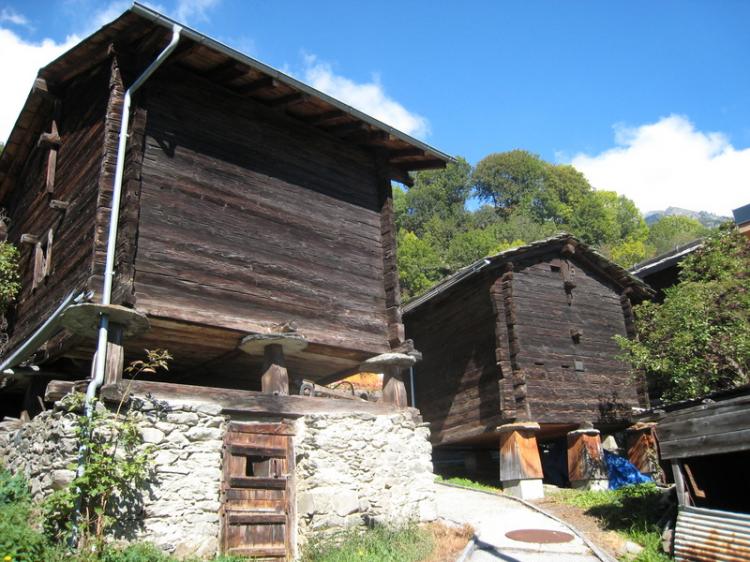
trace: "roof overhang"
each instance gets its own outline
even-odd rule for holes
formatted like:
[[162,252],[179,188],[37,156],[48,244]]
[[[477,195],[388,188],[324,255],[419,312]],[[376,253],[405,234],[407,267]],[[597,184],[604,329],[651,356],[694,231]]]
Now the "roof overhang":
[[200,78],[219,84],[230,92],[271,108],[299,122],[300,126],[313,127],[342,140],[372,150],[383,164],[390,179],[409,185],[413,182],[408,172],[443,167],[454,158],[402,132],[278,70],[177,22],[148,7],[136,3],[119,17],[102,28],[41,69],[23,109],[9,137],[0,160],[0,202],[8,191],[7,180],[22,168],[24,161],[35,144],[44,121],[50,110],[48,101],[70,81],[98,65],[111,56],[111,48],[136,51],[141,59],[148,61],[169,41],[173,27],[178,24],[182,28],[180,45],[164,65],[175,64],[195,72]]
[[439,283],[422,295],[406,303],[403,308],[404,316],[411,313],[427,303],[449,292],[456,286],[480,274],[483,270],[499,267],[506,263],[520,259],[532,259],[558,247],[562,249],[565,244],[572,244],[575,248],[574,259],[584,262],[591,270],[595,271],[623,290],[630,288],[638,301],[653,297],[654,291],[639,278],[568,233],[561,233],[551,237],[536,241],[529,244],[510,249],[477,261],[459,270]]

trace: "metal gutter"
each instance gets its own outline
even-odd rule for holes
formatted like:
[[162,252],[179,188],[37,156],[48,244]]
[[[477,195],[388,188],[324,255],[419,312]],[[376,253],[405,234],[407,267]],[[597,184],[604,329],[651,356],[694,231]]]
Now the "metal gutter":
[[[438,159],[451,162],[456,160],[453,157],[382,122],[278,70],[246,55],[189,27],[183,27],[183,36],[198,43],[219,52],[270,76],[285,84],[322,100],[350,115],[384,131],[403,141],[419,148]],[[168,29],[179,24],[170,18],[152,9],[135,1],[130,9],[134,13]]]
[[403,307],[403,314],[407,313],[423,304],[434,297],[448,290],[465,279],[470,277],[491,264],[490,258],[485,258],[457,272],[438,285],[421,296],[407,303]]
[[77,294],[73,291],[65,297],[58,307],[33,334],[20,346],[13,351],[0,365],[0,374],[6,370],[16,366],[32,354],[44,343],[59,329],[59,319],[63,312],[71,305],[80,303],[90,298],[91,293],[81,292]]
[[682,258],[688,254],[702,247],[703,243],[702,238],[676,249],[636,265],[628,271],[637,276],[652,274],[667,268],[676,263]]

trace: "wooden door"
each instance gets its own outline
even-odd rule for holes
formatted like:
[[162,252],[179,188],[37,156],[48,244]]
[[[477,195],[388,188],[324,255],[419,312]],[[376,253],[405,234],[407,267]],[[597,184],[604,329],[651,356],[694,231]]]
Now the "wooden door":
[[292,560],[294,551],[295,505],[293,486],[294,459],[292,447],[292,431],[290,425],[283,423],[241,423],[231,422],[228,427],[224,442],[224,463],[222,493],[222,548],[225,553],[251,557],[255,560]]

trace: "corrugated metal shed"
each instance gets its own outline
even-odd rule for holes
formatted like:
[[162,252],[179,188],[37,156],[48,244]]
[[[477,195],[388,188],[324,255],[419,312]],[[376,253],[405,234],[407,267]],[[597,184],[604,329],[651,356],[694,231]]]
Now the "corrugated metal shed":
[[688,506],[680,507],[675,532],[674,553],[676,561],[750,562],[750,515]]

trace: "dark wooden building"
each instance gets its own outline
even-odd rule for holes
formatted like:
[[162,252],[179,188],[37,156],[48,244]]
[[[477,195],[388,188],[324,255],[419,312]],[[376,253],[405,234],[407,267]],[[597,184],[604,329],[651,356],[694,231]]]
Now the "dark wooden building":
[[631,408],[648,405],[642,382],[635,379],[628,366],[617,359],[619,349],[612,336],[633,334],[632,305],[650,296],[653,292],[638,278],[566,233],[481,260],[463,269],[404,307],[405,331],[425,358],[414,367],[414,398],[426,421],[430,422],[434,446],[474,446],[495,449],[499,439],[496,427],[510,422],[531,421],[541,424],[540,439],[559,437],[587,421],[604,430],[621,429],[631,420]]
[[679,283],[679,274],[682,260],[703,246],[702,238],[691,242],[637,264],[630,269],[631,273],[641,279],[656,291],[655,300],[661,302],[664,298],[664,290]]
[[[306,341],[307,348],[287,351],[286,362],[293,380],[353,372],[367,358],[404,347],[396,266],[391,181],[410,182],[408,171],[443,167],[450,157],[280,72],[189,29],[182,29],[177,46],[133,96],[117,236],[112,303],[133,309],[149,318],[150,330],[125,340],[126,359],[142,357],[144,348],[167,348],[174,358],[166,381],[259,391],[264,352],[244,352],[237,346],[246,335],[293,331]],[[171,40],[174,22],[138,4],[41,70],[0,158],[0,204],[9,216],[8,240],[20,248],[23,288],[9,317],[9,338],[4,354],[60,379],[87,377],[95,340],[61,328],[42,342],[32,357],[14,355],[70,293],[82,293],[90,303],[100,301],[124,93]]]

